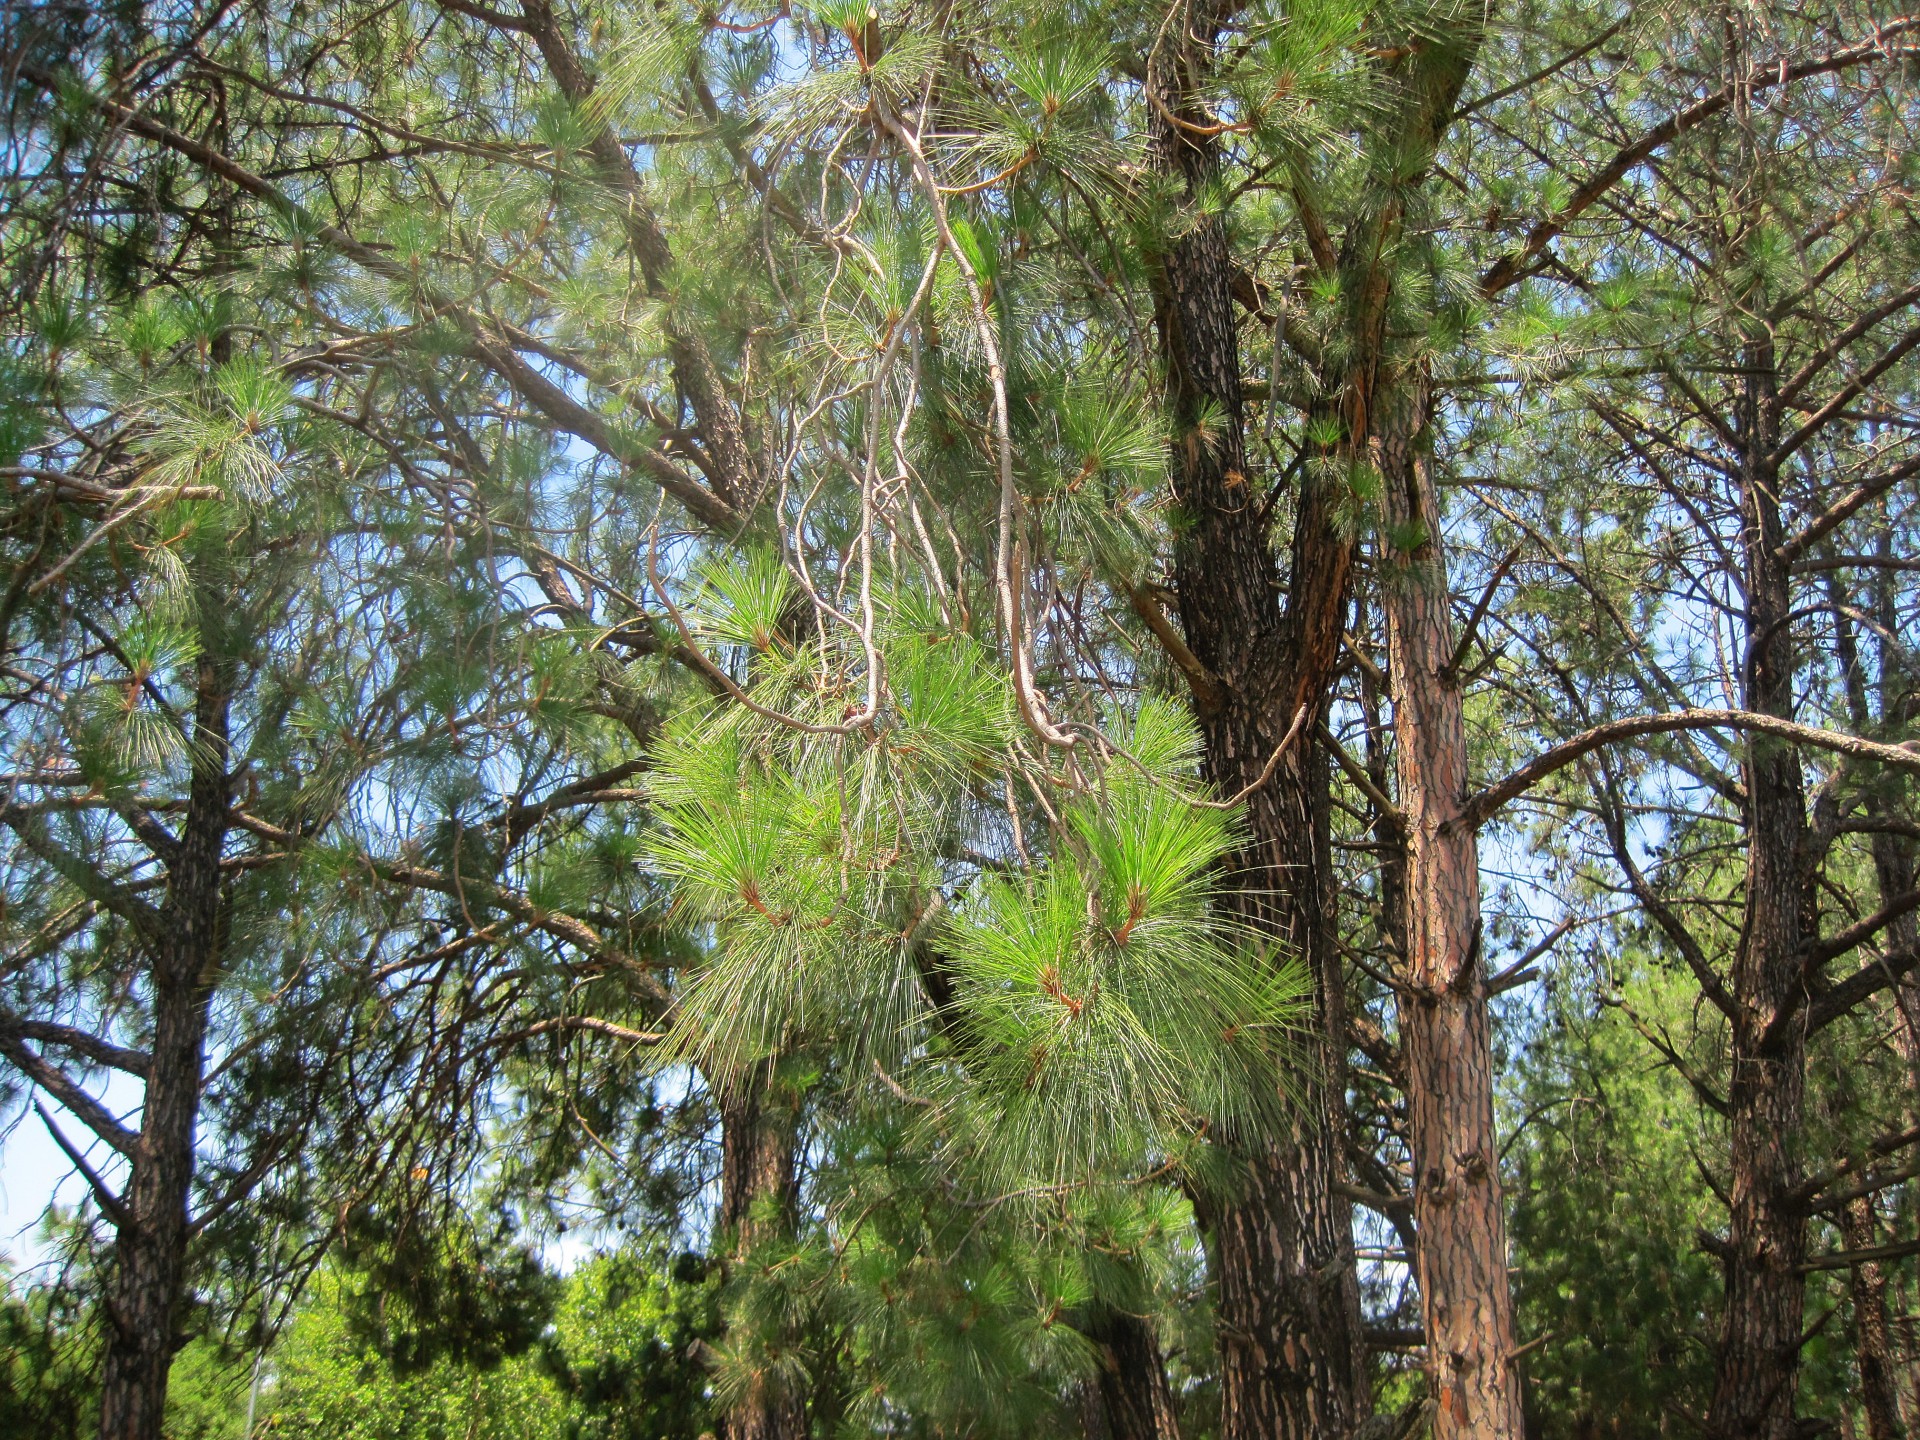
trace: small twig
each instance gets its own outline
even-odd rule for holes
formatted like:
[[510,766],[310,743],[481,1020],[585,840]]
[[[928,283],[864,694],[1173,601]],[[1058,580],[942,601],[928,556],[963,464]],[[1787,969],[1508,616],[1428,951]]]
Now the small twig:
[[932,1108],[935,1102],[930,1099],[913,1095],[888,1073],[876,1057],[871,1060],[873,1070],[890,1092],[903,1103],[920,1108]]
[[1267,784],[1275,772],[1280,761],[1301,732],[1310,713],[1311,705],[1304,704],[1299,707],[1289,728],[1257,777],[1224,801],[1193,801],[1197,808],[1225,810],[1234,808]]
[[1578,923],[1575,917],[1569,916],[1515,961],[1488,980],[1488,994],[1497,994],[1529,979],[1528,968],[1551,949],[1564,935]]
[[1559,1331],[1550,1331],[1514,1348],[1507,1352],[1506,1360],[1510,1364],[1534,1350],[1542,1347],[1561,1336],[1565,1332]]

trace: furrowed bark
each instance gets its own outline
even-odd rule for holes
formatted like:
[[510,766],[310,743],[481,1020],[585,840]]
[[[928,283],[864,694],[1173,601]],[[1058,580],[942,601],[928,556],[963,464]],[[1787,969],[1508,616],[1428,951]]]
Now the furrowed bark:
[[[1897,597],[1893,571],[1881,568],[1875,580],[1878,629],[1879,714],[1883,724],[1909,724],[1920,701],[1899,637]],[[1920,1425],[1920,1378],[1911,1349],[1911,1328],[1903,1325],[1899,1343],[1889,1334],[1874,1335],[1875,1356],[1884,1345],[1885,1360],[1876,1359],[1876,1370],[1883,1374],[1892,1406],[1891,1436],[1912,1435]],[[1907,1067],[1909,1087],[1903,1116],[1909,1129],[1920,1119],[1920,985],[1910,973],[1889,990],[1899,1022],[1894,1028],[1895,1043]],[[1882,830],[1873,835],[1871,847],[1881,902],[1914,890],[1916,878],[1915,847],[1909,838]],[[1920,949],[1920,916],[1910,912],[1894,919],[1884,941],[1890,949]],[[1903,778],[1889,777],[1895,792],[1875,807],[1882,815],[1895,812],[1908,801],[1908,788]],[[1879,1293],[1877,1303],[1882,1320],[1887,1314],[1890,1283],[1884,1267],[1875,1264]],[[1879,1374],[1869,1377],[1863,1360],[1869,1343],[1862,1337],[1862,1396],[1880,1383]],[[1883,524],[1879,541],[1881,552],[1891,554],[1892,526]],[[1870,1440],[1883,1440],[1873,1430],[1875,1408],[1885,1403],[1879,1397],[1869,1401]],[[1903,1280],[1898,1298],[1910,1298]],[[1876,1303],[1871,1294],[1863,1300],[1870,1308]],[[1861,1248],[1849,1237],[1848,1248]],[[1856,1292],[1857,1309],[1864,1298]]]
[[[1734,1002],[1728,1111],[1730,1148],[1729,1231],[1722,1255],[1725,1301],[1707,1429],[1724,1439],[1785,1440],[1793,1433],[1805,1295],[1806,1217],[1794,1198],[1800,1177],[1799,1141],[1804,1115],[1805,1035],[1799,1024],[1775,1028],[1773,1019],[1795,1004],[1803,965],[1804,858],[1808,830],[1803,777],[1796,750],[1782,738],[1750,736],[1745,763],[1747,868],[1744,915],[1729,988]],[[1778,496],[1780,476],[1768,457],[1777,449],[1780,422],[1772,344],[1761,336],[1748,345],[1738,425],[1747,654],[1742,676],[1744,708],[1792,720],[1794,671],[1789,569],[1781,553],[1784,533]]]
[[[717,1092],[722,1128],[721,1198],[716,1228],[728,1239],[733,1264],[737,1266],[758,1246],[792,1234],[797,1198],[797,1115],[774,1085],[770,1066],[763,1065],[721,1086]],[[807,1433],[804,1397],[778,1373],[756,1374],[746,1394],[731,1406],[721,1421],[722,1440],[804,1440]]]
[[177,850],[169,862],[160,941],[152,957],[153,1035],[138,1138],[115,1242],[98,1431],[103,1440],[161,1440],[170,1363],[179,1342],[180,1310],[186,1286],[190,1190],[195,1170],[195,1133],[204,1066],[204,1041],[212,989],[224,946],[225,917],[220,863],[229,825],[228,723],[231,677],[217,661],[204,657],[199,666],[189,799]]
[[[1351,546],[1311,505],[1304,506],[1295,546],[1292,610],[1308,619],[1289,630],[1280,612],[1278,574],[1246,475],[1241,384],[1227,236],[1217,216],[1197,215],[1159,259],[1154,309],[1176,429],[1171,477],[1182,520],[1175,546],[1174,574],[1186,644],[1221,684],[1217,703],[1197,706],[1208,780],[1229,795],[1259,780],[1300,706],[1312,709],[1300,739],[1246,803],[1247,844],[1235,864],[1233,902],[1247,924],[1305,962],[1312,976],[1314,1065],[1301,1077],[1294,1130],[1278,1142],[1242,1148],[1242,1178],[1232,1194],[1211,1205],[1225,1440],[1302,1440],[1349,1435],[1367,1411],[1364,1359],[1349,1205],[1333,1188],[1345,1176],[1339,1148],[1342,1103],[1341,976],[1332,940],[1325,761],[1309,740],[1336,657],[1351,565]],[[1227,7],[1205,6],[1183,14],[1149,62],[1154,162],[1192,198],[1202,194],[1217,170],[1217,150],[1193,101]]]
[[[1884,1263],[1872,1260],[1854,1266],[1849,1280],[1861,1407],[1866,1421],[1868,1440],[1898,1440],[1902,1433],[1898,1412],[1895,1377],[1896,1367],[1890,1333],[1887,1298],[1888,1284]],[[1848,1250],[1868,1250],[1877,1244],[1872,1198],[1860,1195],[1847,1204],[1841,1218],[1841,1228]]]
[[1461,686],[1449,667],[1455,644],[1437,495],[1420,445],[1430,406],[1423,381],[1410,377],[1382,400],[1377,451],[1390,532],[1418,541],[1407,551],[1383,543],[1381,590],[1388,626],[1400,808],[1404,817],[1406,950],[1399,1012],[1405,1060],[1420,1290],[1436,1439],[1516,1440],[1524,1431],[1520,1388],[1510,1360],[1516,1344],[1494,1112],[1489,997],[1482,958],[1477,833],[1462,813],[1470,790]]
[[1088,1322],[1084,1332],[1096,1348],[1099,1369],[1083,1390],[1081,1411],[1084,1440],[1180,1440],[1164,1358],[1150,1323],[1145,1318],[1101,1306]]
[[[1859,1394],[1869,1440],[1897,1440],[1905,1431],[1901,1411],[1900,1358],[1889,1326],[1889,1275],[1882,1261],[1869,1261],[1854,1267],[1849,1277]],[[1890,571],[1882,570],[1874,577],[1878,715],[1881,725],[1902,725],[1910,720],[1913,700],[1900,647],[1895,588]],[[1902,1117],[1911,1129],[1920,1099],[1920,1045],[1915,1042],[1920,1012],[1911,975],[1889,988],[1896,1022],[1891,1028],[1893,1042],[1908,1070],[1908,1089]],[[1912,841],[1886,828],[1873,832],[1869,845],[1881,904],[1914,890],[1915,870]],[[1874,729],[1876,712],[1851,618],[1841,614],[1835,629],[1853,727],[1864,733]],[[1846,1203],[1839,1223],[1847,1251],[1871,1250],[1878,1242],[1874,1198],[1861,1194]],[[1868,804],[1875,820],[1895,819],[1905,798],[1904,778],[1889,772]],[[1920,943],[1920,918],[1910,911],[1893,918],[1883,941],[1895,953]],[[1892,533],[1882,507],[1881,554],[1890,554]],[[1828,582],[1837,605],[1845,598],[1837,576]]]

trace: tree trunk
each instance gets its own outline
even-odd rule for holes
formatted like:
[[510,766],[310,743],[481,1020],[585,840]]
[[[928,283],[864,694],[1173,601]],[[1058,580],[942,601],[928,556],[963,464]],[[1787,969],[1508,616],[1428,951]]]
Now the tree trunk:
[[[1159,261],[1155,310],[1176,430],[1172,467],[1174,493],[1183,511],[1173,567],[1186,643],[1210,677],[1194,687],[1208,779],[1230,794],[1258,780],[1303,707],[1307,712],[1289,754],[1247,804],[1247,844],[1231,878],[1240,915],[1255,932],[1272,936],[1311,969],[1317,1063],[1301,1076],[1294,1133],[1274,1143],[1241,1146],[1242,1174],[1233,1193],[1210,1208],[1219,1322],[1223,1440],[1330,1440],[1350,1434],[1367,1410],[1350,1204],[1333,1191],[1344,1175],[1339,1144],[1344,1093],[1340,970],[1331,937],[1325,767],[1310,738],[1337,657],[1352,549],[1316,491],[1301,498],[1289,612],[1281,616],[1277,569],[1246,474],[1240,372],[1227,237],[1217,216],[1197,213]],[[1159,100],[1152,123],[1155,161],[1193,197],[1203,195],[1218,169],[1214,140],[1169,122],[1166,115],[1191,116],[1220,19],[1196,12],[1187,17],[1188,43],[1171,40],[1156,53],[1147,81]]]
[[[1869,1440],[1900,1440],[1902,1432],[1896,1398],[1895,1366],[1888,1319],[1886,1272],[1882,1262],[1870,1261],[1853,1267],[1850,1284],[1860,1401],[1865,1416]],[[1864,1195],[1849,1201],[1841,1216],[1841,1229],[1848,1250],[1870,1249],[1878,1243],[1872,1200]]]
[[[795,1220],[797,1123],[794,1107],[776,1087],[771,1066],[764,1065],[717,1090],[722,1127],[721,1193],[717,1229],[727,1238],[735,1267],[759,1245],[791,1236]],[[804,1440],[807,1433],[804,1398],[778,1370],[780,1337],[760,1338],[768,1365],[755,1376],[745,1395],[732,1405],[722,1420],[722,1440]]]
[[156,974],[154,1045],[131,1181],[124,1198],[128,1219],[118,1228],[101,1401],[101,1440],[160,1440],[170,1362],[177,1346],[179,1313],[184,1287],[189,1192],[194,1171],[194,1135],[202,1072],[202,1045],[207,1015],[205,997],[191,975],[182,982],[162,983]]
[[[1804,1114],[1805,1036],[1799,1022],[1774,1023],[1795,1009],[1802,982],[1806,806],[1800,761],[1790,743],[1756,734],[1748,742],[1744,768],[1748,851],[1744,916],[1732,973],[1731,1082],[1729,1087],[1730,1225],[1722,1256],[1725,1304],[1707,1429],[1726,1440],[1785,1440],[1793,1433],[1805,1292],[1806,1217],[1794,1194],[1800,1176],[1797,1149]],[[1748,653],[1742,676],[1745,708],[1791,719],[1793,712],[1793,656],[1788,566],[1779,551],[1783,541],[1777,473],[1767,457],[1777,448],[1779,428],[1772,347],[1763,337],[1749,346],[1739,424]]]
[[1101,1306],[1089,1321],[1084,1332],[1097,1350],[1099,1367],[1094,1379],[1085,1386],[1082,1396],[1082,1421],[1084,1440],[1180,1440],[1164,1358],[1150,1323],[1141,1317]]
[[[1901,651],[1895,639],[1900,633],[1893,571],[1885,568],[1874,578],[1878,685],[1870,688],[1852,618],[1843,607],[1850,601],[1837,573],[1829,579],[1829,594],[1836,607],[1835,640],[1854,728],[1858,734],[1882,733],[1911,719],[1911,700]],[[1881,1262],[1856,1266],[1850,1277],[1856,1360],[1869,1440],[1895,1440],[1904,1433],[1899,1376],[1900,1364],[1889,1328],[1889,1275]],[[1905,1127],[1914,1126],[1920,1101],[1920,1017],[1912,976],[1903,976],[1889,989],[1896,1022],[1891,1028],[1894,1046],[1906,1066],[1907,1096],[1901,1112]],[[1915,873],[1911,841],[1884,828],[1869,836],[1879,899],[1883,905],[1914,889]],[[1879,1244],[1873,1199],[1861,1195],[1848,1202],[1839,1220],[1846,1248],[1854,1251]],[[1879,821],[1898,819],[1906,797],[1902,779],[1891,774],[1880,777],[1877,790],[1868,800],[1869,813]],[[1911,911],[1893,918],[1885,933],[1885,944],[1895,954],[1911,950],[1920,940],[1920,925]],[[1882,509],[1879,547],[1883,557],[1891,555],[1892,528]],[[1877,714],[1872,690],[1878,689]]]
[[1436,1440],[1514,1440],[1523,1433],[1522,1398],[1510,1357],[1516,1346],[1494,1114],[1489,999],[1482,960],[1477,834],[1460,816],[1470,788],[1461,692],[1451,667],[1454,639],[1438,502],[1428,464],[1418,452],[1429,403],[1423,384],[1412,378],[1381,399],[1378,456],[1391,532],[1419,541],[1409,552],[1383,548],[1381,590],[1388,624],[1399,791],[1405,847],[1403,984],[1399,1010],[1405,1061],[1420,1289]]
[[208,1007],[226,935],[221,864],[228,824],[228,717],[231,677],[212,659],[203,659],[199,667],[189,801],[177,849],[168,859],[166,891],[152,963],[153,1037],[139,1131],[117,1229],[101,1396],[101,1440],[161,1440],[170,1362],[178,1346],[180,1313],[185,1289],[190,1193],[195,1171],[195,1132],[202,1080]]
[[[1880,724],[1886,728],[1910,724],[1920,703],[1901,637],[1897,572],[1887,565],[1874,576],[1874,608],[1881,622],[1875,637],[1880,675]],[[1920,980],[1908,972],[1893,987],[1893,1005],[1899,1017],[1892,1039],[1907,1064],[1907,1102],[1904,1116],[1909,1128],[1920,1119]],[[1883,828],[1872,836],[1874,871],[1882,904],[1914,888],[1914,842]],[[1920,1424],[1914,1408],[1920,1400],[1920,1377],[1914,1376],[1914,1358],[1906,1344],[1894,1344],[1892,1335],[1884,1336],[1887,1385],[1893,1397],[1893,1434],[1904,1434]],[[1920,917],[1908,912],[1887,926],[1887,946],[1895,953],[1920,947]],[[1888,792],[1874,806],[1874,815],[1889,819],[1904,813],[1907,805],[1907,780],[1890,774],[1882,780]],[[1893,559],[1893,527],[1882,502],[1882,519],[1876,545],[1883,559]],[[1880,1315],[1887,1315],[1887,1272],[1884,1265],[1873,1265],[1880,1288]],[[1896,1215],[1913,1215],[1909,1201],[1895,1210]],[[1858,664],[1849,664],[1850,676],[1859,676]]]

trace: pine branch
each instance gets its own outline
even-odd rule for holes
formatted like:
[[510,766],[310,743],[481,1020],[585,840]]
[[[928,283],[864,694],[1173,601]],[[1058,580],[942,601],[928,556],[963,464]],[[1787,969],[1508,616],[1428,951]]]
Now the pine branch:
[[1830,961],[1853,950],[1890,924],[1920,907],[1920,889],[1913,889],[1896,896],[1882,905],[1879,910],[1829,937],[1809,943],[1805,969],[1810,974]]
[[654,973],[655,965],[626,953],[587,923],[563,912],[545,910],[506,888],[478,878],[460,875],[450,876],[430,868],[368,857],[366,863],[377,877],[394,883],[437,892],[497,909],[527,925],[563,941],[586,954],[618,964],[649,1002],[664,1010],[671,1002],[671,995]]
[[83,1030],[52,1022],[25,1019],[0,1009],[0,1034],[10,1034],[42,1044],[56,1044],[100,1065],[144,1078],[150,1070],[150,1057],[144,1052],[119,1046]]
[[[424,297],[428,311],[459,323],[468,335],[476,356],[495,368],[527,401],[562,428],[646,474],[705,523],[718,530],[736,530],[741,520],[727,500],[704,488],[650,449],[625,439],[600,417],[522,361],[505,339],[494,335],[489,321],[466,306],[430,292]],[[371,273],[413,292],[419,288],[419,276],[334,225],[319,221],[272,183],[212,147],[163,124],[140,111],[95,94],[90,103],[131,132],[175,151],[240,189],[312,224],[314,236]],[[35,65],[22,65],[18,73],[50,93],[59,89],[55,76]]]
[[1872,40],[1792,65],[1785,58],[1756,64],[1739,80],[1675,113],[1623,147],[1574,192],[1573,196],[1555,215],[1536,224],[1519,247],[1496,262],[1481,278],[1481,294],[1491,297],[1528,276],[1532,261],[1579,216],[1609,193],[1627,175],[1676,138],[1728,110],[1741,95],[1755,95],[1791,83],[1877,61],[1904,58],[1920,52],[1916,45],[1890,45],[1889,41],[1920,28],[1920,16],[1903,16],[1878,27]]
[[1804,992],[1796,992],[1795,1003],[1786,1007],[1769,1028],[1769,1034],[1783,1032],[1803,1004],[1807,1012],[1806,1027],[1808,1035],[1819,1032],[1877,993],[1890,987],[1920,967],[1920,949],[1902,951],[1871,961],[1830,988],[1803,999]]
[[131,1225],[135,1219],[121,1196],[111,1188],[61,1130],[44,1107],[36,1100],[33,1108],[56,1145],[66,1156],[87,1183],[97,1202],[111,1223],[123,1229]]
[[0,1029],[0,1055],[10,1062],[24,1077],[54,1098],[104,1142],[130,1160],[136,1154],[139,1137],[124,1127],[98,1102],[60,1069],[24,1045],[15,1034]]
[[1795,1267],[1796,1273],[1808,1274],[1839,1269],[1849,1269],[1880,1260],[1897,1259],[1920,1254],[1920,1239],[1881,1246],[1856,1249],[1813,1258]]
[[1144,588],[1123,580],[1121,584],[1132,608],[1186,679],[1198,706],[1205,712],[1216,711],[1225,699],[1225,690],[1218,676],[1193,653],[1152,594]]
[[1603,746],[1643,736],[1693,730],[1732,729],[1771,735],[1856,758],[1872,759],[1908,771],[1920,772],[1920,748],[1884,744],[1751,711],[1706,708],[1625,718],[1598,725],[1548,750],[1502,780],[1476,794],[1448,824],[1476,828],[1543,779]]

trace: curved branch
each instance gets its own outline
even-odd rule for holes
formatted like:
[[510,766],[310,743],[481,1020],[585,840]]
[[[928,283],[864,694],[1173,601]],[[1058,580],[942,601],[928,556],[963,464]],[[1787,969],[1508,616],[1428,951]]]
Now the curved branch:
[[145,1052],[118,1046],[89,1032],[54,1022],[29,1020],[0,1009],[0,1032],[41,1043],[58,1045],[96,1064],[144,1078],[149,1074],[150,1060]]
[[1912,889],[1895,896],[1874,913],[1826,938],[1813,942],[1808,949],[1807,968],[1811,971],[1853,950],[1901,917],[1920,907],[1920,889]]
[[664,1009],[672,1000],[665,986],[652,972],[654,967],[613,944],[586,922],[563,912],[546,910],[508,889],[470,875],[451,876],[425,867],[399,862],[385,862],[370,856],[364,861],[377,877],[390,882],[450,895],[463,900],[468,897],[497,909],[521,923],[559,939],[586,954],[610,960],[629,972],[636,986],[649,1002]]
[[1782,59],[1756,65],[1748,75],[1676,112],[1619,150],[1609,162],[1591,176],[1556,214],[1535,224],[1521,244],[1490,267],[1481,280],[1482,295],[1492,296],[1525,278],[1532,261],[1579,216],[1603,198],[1614,186],[1666,144],[1731,107],[1739,94],[1755,94],[1817,75],[1832,73],[1880,59],[1908,57],[1917,51],[1914,45],[1891,46],[1889,40],[1920,28],[1920,16],[1903,16],[1877,28],[1872,39],[1795,65]]
[[1868,759],[1920,773],[1920,748],[1887,744],[1801,724],[1758,712],[1728,709],[1694,709],[1663,714],[1628,717],[1595,726],[1550,749],[1470,799],[1449,825],[1476,828],[1540,781],[1604,745],[1643,736],[1701,729],[1731,729],[1768,734],[1856,758]]

